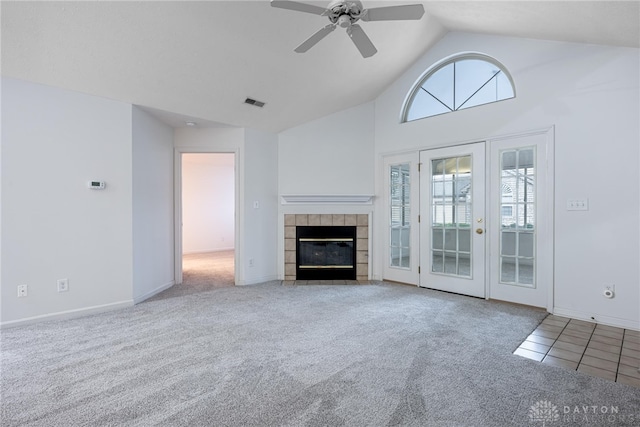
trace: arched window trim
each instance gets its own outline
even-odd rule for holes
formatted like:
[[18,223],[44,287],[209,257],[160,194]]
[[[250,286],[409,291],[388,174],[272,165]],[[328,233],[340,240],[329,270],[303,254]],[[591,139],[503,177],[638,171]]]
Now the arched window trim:
[[[492,64],[499,68],[502,73],[506,76],[513,90],[513,97],[508,99],[516,98],[516,89],[513,78],[505,66],[500,62],[491,56],[478,52],[462,52],[446,57],[435,63],[421,74],[405,97],[400,118],[400,123],[404,123],[408,122],[407,118],[409,107],[417,93],[421,88],[425,81],[438,71],[443,68],[452,63],[463,60],[474,59],[481,60]],[[410,121],[414,121],[433,116],[428,116],[416,119]]]

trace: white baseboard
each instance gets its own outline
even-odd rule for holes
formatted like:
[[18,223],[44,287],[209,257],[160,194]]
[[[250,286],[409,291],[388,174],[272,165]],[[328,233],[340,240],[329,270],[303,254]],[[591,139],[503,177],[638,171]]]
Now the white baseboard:
[[134,304],[133,300],[128,300],[102,305],[94,306],[71,310],[19,319],[0,323],[0,328],[5,328],[28,325],[50,320],[59,320],[75,318],[110,311],[118,310],[124,308],[133,306]]
[[226,248],[219,248],[203,250],[189,251],[183,251],[183,255],[201,254],[215,252],[220,252],[234,250],[236,249],[233,247],[228,247]]
[[627,329],[636,330],[640,330],[640,323],[636,321],[608,316],[600,316],[594,315],[595,319],[592,319],[592,315],[583,312],[555,307],[552,314],[595,323]]
[[175,283],[176,282],[172,280],[171,282],[167,283],[156,288],[140,296],[136,297],[135,296],[133,300],[134,304],[137,304],[144,301],[165,290],[171,288]]
[[273,281],[280,280],[277,274],[273,274],[275,275],[271,275],[253,278],[243,280],[238,284],[236,285],[240,286],[243,286],[252,285]]

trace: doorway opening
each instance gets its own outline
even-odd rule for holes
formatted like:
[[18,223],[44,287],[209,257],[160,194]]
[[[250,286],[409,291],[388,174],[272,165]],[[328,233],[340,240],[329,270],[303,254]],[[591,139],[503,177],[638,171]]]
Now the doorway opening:
[[182,293],[196,293],[222,287],[235,286],[235,226],[236,191],[235,174],[235,153],[185,153],[180,155],[181,231],[180,254],[182,282],[180,286]]

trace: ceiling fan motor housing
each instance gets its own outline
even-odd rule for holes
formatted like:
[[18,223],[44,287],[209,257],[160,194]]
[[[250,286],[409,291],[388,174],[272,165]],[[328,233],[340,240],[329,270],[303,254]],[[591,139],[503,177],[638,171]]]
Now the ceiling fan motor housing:
[[327,9],[330,22],[338,25],[343,28],[347,28],[359,20],[363,11],[363,7],[361,1],[336,1],[331,3]]

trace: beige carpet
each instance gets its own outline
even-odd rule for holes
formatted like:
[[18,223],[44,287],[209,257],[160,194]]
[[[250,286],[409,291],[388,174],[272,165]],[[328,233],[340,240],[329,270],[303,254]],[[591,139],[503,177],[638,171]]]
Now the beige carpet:
[[376,282],[366,286],[284,286],[274,283],[227,287],[175,298],[144,302],[124,309],[75,319],[45,322],[1,330],[0,373],[0,426],[5,427],[405,427],[484,427],[639,426],[640,396],[637,388],[519,357],[511,354],[546,315],[543,310],[407,286]]
[[183,256],[183,283],[175,286],[157,295],[153,299],[159,299],[170,298],[208,291],[213,289],[234,286],[234,277],[235,269],[234,258],[235,254],[234,250],[227,250],[227,251],[187,254]]

